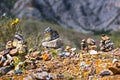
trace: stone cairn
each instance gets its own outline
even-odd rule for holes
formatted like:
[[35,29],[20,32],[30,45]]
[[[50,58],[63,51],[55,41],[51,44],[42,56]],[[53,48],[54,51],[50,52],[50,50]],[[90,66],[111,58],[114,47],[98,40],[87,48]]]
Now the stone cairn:
[[97,46],[96,45],[95,40],[91,39],[93,38],[88,38],[87,40],[83,39],[81,42],[81,48],[82,52],[88,52],[90,50],[96,50]]
[[62,44],[60,37],[57,31],[52,29],[52,28],[49,27],[45,29],[44,34],[45,35],[42,43],[42,46],[46,47],[50,48],[48,47],[53,48],[59,48]]
[[[14,36],[14,37],[13,41],[8,41],[6,45],[5,50],[1,51],[0,54],[0,67],[5,68],[7,66],[12,66],[12,68],[16,67],[13,65],[17,62],[16,61],[17,56],[22,55],[26,53],[27,53],[27,46],[25,41],[23,37],[20,33],[16,33]],[[7,70],[2,70],[5,71],[9,71]]]
[[104,34],[101,36],[102,40],[100,42],[99,47],[100,45],[100,50],[104,52],[108,52],[113,50],[114,49],[114,45],[112,41],[111,41],[109,37]]

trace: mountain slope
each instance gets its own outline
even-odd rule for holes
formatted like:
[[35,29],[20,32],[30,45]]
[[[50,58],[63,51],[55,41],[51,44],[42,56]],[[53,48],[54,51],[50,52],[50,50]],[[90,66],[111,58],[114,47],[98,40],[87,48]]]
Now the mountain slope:
[[114,30],[118,30],[120,29],[119,25],[120,17],[119,18],[120,14],[119,10],[120,6],[120,1],[118,0],[83,0],[18,0],[15,4],[13,10],[14,14],[18,17],[22,19],[29,19],[46,20],[52,22],[58,23],[59,24],[64,27],[68,27],[78,31],[81,32],[86,32],[94,30],[99,30],[103,29],[107,30],[111,29]]

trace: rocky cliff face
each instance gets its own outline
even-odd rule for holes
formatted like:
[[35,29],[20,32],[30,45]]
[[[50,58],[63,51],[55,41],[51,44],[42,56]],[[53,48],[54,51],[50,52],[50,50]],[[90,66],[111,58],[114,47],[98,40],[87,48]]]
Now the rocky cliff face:
[[103,29],[107,30],[109,29],[116,30],[120,29],[120,0],[18,0],[15,4],[13,10],[14,14],[18,17],[22,19],[34,19],[45,20],[55,22],[65,27],[73,28],[74,29],[78,31],[85,32],[95,30],[99,30]]
[[0,0],[0,16],[4,16],[2,15],[8,13],[10,16],[10,11],[12,8],[15,2],[15,0],[9,0],[11,1],[5,0]]

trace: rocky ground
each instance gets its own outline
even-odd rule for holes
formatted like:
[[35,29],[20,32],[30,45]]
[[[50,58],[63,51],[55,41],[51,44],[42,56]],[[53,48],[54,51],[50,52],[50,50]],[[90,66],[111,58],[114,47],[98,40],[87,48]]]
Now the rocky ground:
[[[120,61],[119,63],[120,56],[119,58],[120,53],[120,49],[118,48],[109,52],[102,52],[94,50],[89,49],[88,53],[81,53],[84,51],[76,51],[75,52],[76,48],[71,48],[71,46],[66,46],[66,48],[55,49],[47,47],[40,45],[39,48],[33,47],[35,48],[29,48],[27,45],[27,43],[24,38],[20,33],[15,33],[14,38],[12,41],[8,41],[5,47],[1,52],[0,50],[0,79],[3,80],[89,80],[95,80],[99,79],[100,80],[104,80],[109,79],[107,80],[112,80],[115,78],[118,80],[120,79]],[[20,19],[17,19],[11,23],[17,24],[17,23],[19,20]],[[31,39],[27,41],[29,42],[28,43],[32,42],[35,39]],[[10,30],[12,29],[5,29],[11,31]],[[0,29],[3,30],[5,30],[4,29]],[[48,42],[51,43],[51,41]]]
[[[23,68],[22,72],[18,72],[18,74],[15,74],[13,70],[9,71],[7,74],[0,77],[0,80],[88,80],[89,77],[89,80],[114,80],[114,79],[118,80],[120,79],[120,75],[112,75],[114,74],[109,70],[109,67],[113,66],[113,64],[112,60],[113,56],[108,56],[108,54],[104,55],[79,55],[78,57],[78,55],[71,57],[63,57],[55,56],[50,59],[52,60],[44,60],[42,59],[28,62],[24,69]],[[100,73],[102,73],[102,71],[110,71],[110,72],[111,73],[106,76],[100,76]],[[89,76],[91,73],[91,77]],[[95,69],[95,73],[94,71]]]

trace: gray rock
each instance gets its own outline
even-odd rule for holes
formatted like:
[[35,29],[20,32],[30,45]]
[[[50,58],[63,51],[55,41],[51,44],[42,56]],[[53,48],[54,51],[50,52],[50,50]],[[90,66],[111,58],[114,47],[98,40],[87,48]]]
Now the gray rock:
[[8,72],[7,75],[13,75],[14,74],[14,70],[12,70]]
[[49,74],[46,78],[46,80],[54,80],[55,78],[56,77],[52,74]]
[[45,79],[48,75],[48,73],[46,72],[42,72],[40,73],[36,73],[32,75],[36,78],[34,79]]
[[37,72],[41,72],[44,71],[40,68],[34,70]]
[[108,71],[101,71],[99,75],[102,76],[106,76],[111,75],[110,71],[106,70]]
[[0,76],[4,75],[8,72],[14,68],[15,67],[9,66],[4,66],[6,67],[1,67],[0,70]]

